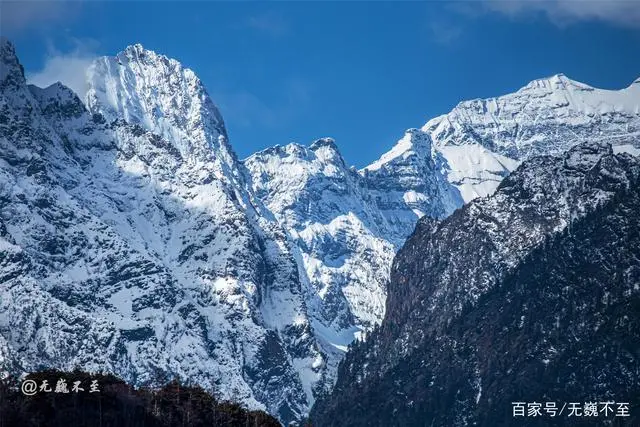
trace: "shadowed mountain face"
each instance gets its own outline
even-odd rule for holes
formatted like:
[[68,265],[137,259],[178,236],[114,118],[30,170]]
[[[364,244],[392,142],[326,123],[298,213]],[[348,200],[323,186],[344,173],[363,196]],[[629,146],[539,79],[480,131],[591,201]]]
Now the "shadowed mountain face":
[[[628,402],[638,422],[640,355],[640,159],[627,154],[615,155],[608,144],[586,143],[573,148],[561,158],[538,157],[526,162],[502,182],[494,196],[471,203],[441,222],[424,219],[394,260],[387,304],[387,314],[380,328],[354,347],[340,366],[337,384],[332,395],[318,401],[310,417],[315,426],[428,425],[461,425],[504,426],[513,424],[512,402],[598,402],[607,401]],[[540,425],[576,425],[577,420],[564,418],[542,420]]]

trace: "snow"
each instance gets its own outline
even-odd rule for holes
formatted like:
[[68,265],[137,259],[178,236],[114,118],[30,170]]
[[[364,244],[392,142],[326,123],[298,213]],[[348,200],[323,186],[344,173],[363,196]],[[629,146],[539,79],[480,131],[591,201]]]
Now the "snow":
[[[0,238],[2,249],[28,250],[26,257],[14,259],[16,271],[26,268],[22,261],[39,267],[20,274],[16,283],[0,292],[0,301],[20,300],[4,309],[1,330],[12,358],[27,370],[43,364],[67,370],[75,366],[110,371],[139,385],[153,380],[156,370],[213,389],[221,398],[237,400],[252,408],[263,408],[277,415],[284,406],[303,416],[312,401],[307,393],[324,376],[323,355],[318,350],[295,272],[297,267],[284,231],[273,220],[256,213],[266,208],[246,190],[240,166],[227,145],[222,121],[199,81],[175,62],[145,50],[145,63],[138,63],[126,53],[128,63],[115,71],[113,58],[100,58],[89,73],[91,113],[104,113],[108,123],[101,126],[65,87],[56,84],[46,89],[28,88],[23,80],[4,88],[2,102],[28,106],[23,110],[16,107],[14,124],[46,137],[36,145],[29,139],[0,138],[2,188],[10,189],[10,200],[1,214],[14,244]],[[23,174],[34,155],[45,160],[42,175]],[[261,377],[271,363],[279,368],[268,389]],[[273,360],[261,358],[269,338],[279,350]],[[67,106],[81,107],[73,117],[63,114]],[[26,346],[21,335],[35,336],[41,338]],[[148,83],[167,97],[153,97]],[[34,308],[27,314],[20,311],[25,305]],[[121,120],[126,116],[137,128]],[[166,75],[167,69],[183,71]],[[63,140],[72,150],[63,149]]]
[[413,153],[414,149],[412,135],[413,134],[408,131],[397,143],[393,148],[384,154],[377,160],[364,169],[371,171],[379,169],[386,164],[399,157],[405,158]]
[[640,156],[640,148],[629,144],[623,144],[621,145],[613,146],[613,150],[615,154],[622,153],[627,153],[636,156]]
[[[385,312],[386,286],[393,258],[422,215],[442,219],[470,200],[490,195],[502,179],[534,154],[556,154],[588,136],[614,142],[614,151],[638,154],[638,84],[621,91],[602,91],[571,82],[563,76],[537,81],[519,92],[504,97],[462,103],[452,112],[428,122],[424,129],[409,129],[382,158],[359,172],[347,166],[334,140],[324,137],[307,146],[293,143],[264,150],[240,162],[235,157],[220,113],[194,72],[177,62],[135,44],[114,57],[99,58],[87,72],[89,89],[85,101],[88,111],[68,89],[58,84],[42,89],[26,86],[11,45],[0,41],[2,80],[16,76],[3,90],[0,106],[13,109],[12,126],[25,128],[39,139],[0,134],[0,188],[9,201],[3,205],[0,250],[25,255],[13,258],[2,272],[21,272],[0,294],[0,360],[12,358],[27,370],[43,364],[64,369],[77,365],[113,372],[141,385],[159,371],[210,387],[222,398],[237,400],[252,408],[263,408],[276,415],[287,407],[303,417],[319,392],[331,389],[339,363],[351,342],[381,322]],[[563,212],[556,227],[565,228],[579,212]],[[592,194],[592,204],[607,200],[607,193]],[[518,257],[518,250],[500,241],[500,248]],[[25,174],[30,165],[42,165],[41,171]],[[533,188],[534,197],[546,197],[541,189]],[[92,115],[103,115],[105,123],[95,122]]]
[[434,144],[434,150],[442,154],[448,163],[447,177],[459,190],[465,202],[477,197],[483,197],[493,192],[500,181],[522,161],[537,155],[559,154],[577,144],[586,141],[609,142],[615,146],[640,147],[637,138],[640,133],[640,85],[634,84],[617,91],[594,88],[560,74],[548,78],[535,80],[516,92],[499,97],[460,102],[450,113],[429,120],[421,129],[430,134]]
[[357,327],[353,327],[339,331],[325,326],[321,322],[314,321],[313,324],[314,329],[319,337],[343,353],[346,352],[348,347],[361,332],[361,329]]
[[474,372],[476,380],[477,394],[476,392],[475,401],[476,405],[479,404],[482,394],[482,380],[480,372],[477,366],[476,367],[474,371]]
[[22,247],[13,244],[4,239],[0,238],[0,251],[7,252],[18,252],[22,251]]
[[446,160],[445,170],[448,180],[456,186],[460,192],[465,203],[479,197],[485,197],[493,193],[503,178],[519,166],[519,161],[492,152],[477,143],[460,146],[442,146],[438,150]]

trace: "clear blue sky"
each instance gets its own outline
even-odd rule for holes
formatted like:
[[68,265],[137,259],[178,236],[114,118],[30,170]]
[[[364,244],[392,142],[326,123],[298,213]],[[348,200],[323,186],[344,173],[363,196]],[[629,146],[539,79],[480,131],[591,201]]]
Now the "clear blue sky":
[[640,3],[635,0],[611,6],[604,3],[559,1],[555,5],[515,0],[505,3],[478,0],[473,2],[212,2],[176,3],[164,1],[112,2],[0,4],[0,31],[14,42],[28,75],[39,82],[54,78],[74,80],[72,68],[95,55],[113,55],[134,42],[179,60],[198,74],[222,111],[235,149],[241,158],[269,146],[294,141],[306,144],[321,136],[334,137],[348,163],[363,167],[389,149],[408,127],[419,127],[430,118],[447,112],[461,100],[498,95],[514,91],[531,80],[561,72],[574,79],[599,87],[615,89],[625,87],[640,75]]

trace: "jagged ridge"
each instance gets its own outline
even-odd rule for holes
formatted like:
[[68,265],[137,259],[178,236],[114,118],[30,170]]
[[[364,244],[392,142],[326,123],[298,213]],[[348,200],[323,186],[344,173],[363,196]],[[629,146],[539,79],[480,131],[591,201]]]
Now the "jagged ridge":
[[[394,261],[387,303],[387,314],[380,329],[352,349],[341,366],[334,394],[315,404],[310,420],[317,426],[362,425],[512,425],[511,402],[630,400],[630,408],[639,405],[636,376],[640,366],[635,355],[640,348],[639,321],[636,308],[640,302],[640,268],[639,257],[640,159],[627,154],[614,154],[609,144],[584,143],[560,158],[546,156],[530,159],[502,182],[494,195],[471,203],[441,222],[424,218]],[[581,420],[544,418],[553,425],[573,425]],[[352,396],[367,404],[354,406]]]

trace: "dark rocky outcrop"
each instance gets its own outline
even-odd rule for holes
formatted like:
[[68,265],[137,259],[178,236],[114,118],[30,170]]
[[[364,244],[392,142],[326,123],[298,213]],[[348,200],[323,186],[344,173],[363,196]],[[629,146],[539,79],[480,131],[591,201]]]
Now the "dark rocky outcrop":
[[332,394],[316,403],[310,418],[314,426],[441,426],[576,425],[593,423],[592,419],[564,416],[513,420],[512,402],[588,402],[629,402],[631,417],[599,417],[615,425],[637,425],[640,420],[640,159],[627,154],[614,155],[609,145],[589,143],[576,146],[561,158],[539,157],[527,162],[502,182],[495,195],[472,202],[443,221],[423,220],[394,261],[385,320],[369,338],[354,346],[339,369],[338,382]]

